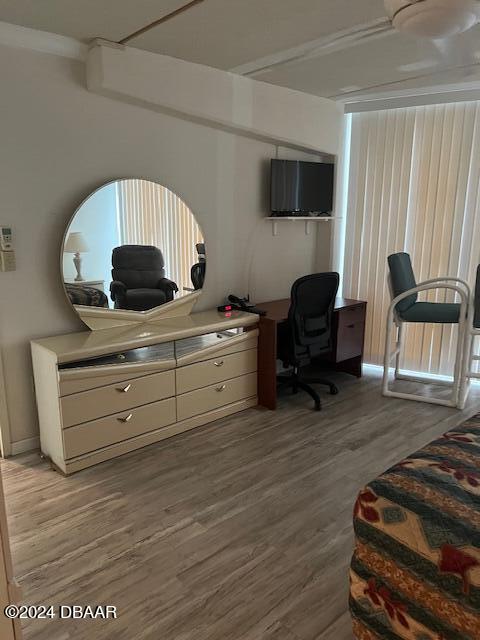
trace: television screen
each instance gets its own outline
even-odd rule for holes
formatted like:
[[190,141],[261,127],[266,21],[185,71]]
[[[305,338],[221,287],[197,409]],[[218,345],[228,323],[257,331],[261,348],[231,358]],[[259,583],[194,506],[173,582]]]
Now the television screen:
[[334,177],[334,164],[285,160],[271,160],[271,209],[273,214],[282,215],[294,214],[298,215],[305,214],[331,214],[333,209]]

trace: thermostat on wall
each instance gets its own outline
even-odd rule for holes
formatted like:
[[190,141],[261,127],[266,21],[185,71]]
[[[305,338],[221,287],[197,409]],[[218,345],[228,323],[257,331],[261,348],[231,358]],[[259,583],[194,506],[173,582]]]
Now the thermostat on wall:
[[5,226],[0,226],[0,251],[13,251],[12,240],[12,228]]
[[15,253],[13,249],[12,234],[12,228],[5,226],[0,226],[0,271],[4,272],[9,271],[14,271],[16,267]]

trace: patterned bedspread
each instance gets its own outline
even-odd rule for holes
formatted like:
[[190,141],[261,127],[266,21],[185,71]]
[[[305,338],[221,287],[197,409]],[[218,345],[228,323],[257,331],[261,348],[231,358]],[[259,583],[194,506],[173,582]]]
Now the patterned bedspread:
[[480,640],[480,414],[398,464],[370,484],[360,493],[355,506],[356,547],[351,566],[351,588],[350,605],[355,637],[359,640]]
[[108,299],[105,293],[98,289],[92,287],[84,286],[80,284],[75,284],[65,283],[65,288],[70,301],[75,305],[79,305],[101,307],[108,307]]

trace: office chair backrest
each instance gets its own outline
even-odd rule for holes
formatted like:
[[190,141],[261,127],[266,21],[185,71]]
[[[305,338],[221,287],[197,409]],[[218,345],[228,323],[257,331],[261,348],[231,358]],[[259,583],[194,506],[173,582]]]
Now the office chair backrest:
[[291,305],[289,311],[289,322],[293,332],[294,347],[296,351],[307,351],[312,355],[328,350],[331,346],[332,324],[333,314],[339,283],[339,274],[335,272],[328,272],[305,276],[299,279],[293,284],[291,292]]
[[[390,278],[393,295],[395,297],[417,286],[416,281],[411,262],[410,255],[404,252],[399,252],[388,257],[388,263],[390,271]],[[418,294],[413,294],[401,301],[395,306],[399,313],[406,311],[417,302]]]
[[195,290],[199,290],[203,288],[206,272],[206,263],[204,260],[203,262],[199,262],[193,265],[191,269],[191,279],[193,286]]
[[192,266],[191,271],[191,278],[195,291],[203,288],[206,272],[206,266],[205,243],[197,243],[196,248],[198,256],[198,262]]
[[133,245],[124,245],[119,247],[114,248],[112,254],[112,278],[124,283],[128,289],[143,288],[155,288],[160,280],[165,277],[164,260],[162,252],[158,248],[153,246]]
[[205,262],[206,258],[205,243],[197,243],[196,245],[196,249],[198,256],[198,261],[201,262]]

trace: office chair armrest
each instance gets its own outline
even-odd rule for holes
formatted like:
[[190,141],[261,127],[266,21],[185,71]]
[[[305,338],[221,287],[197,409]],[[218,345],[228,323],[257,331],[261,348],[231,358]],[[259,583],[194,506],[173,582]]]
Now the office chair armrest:
[[123,282],[119,281],[112,281],[110,285],[110,292],[112,301],[116,302],[115,301],[117,297],[124,296],[126,292],[127,288],[125,284]]

